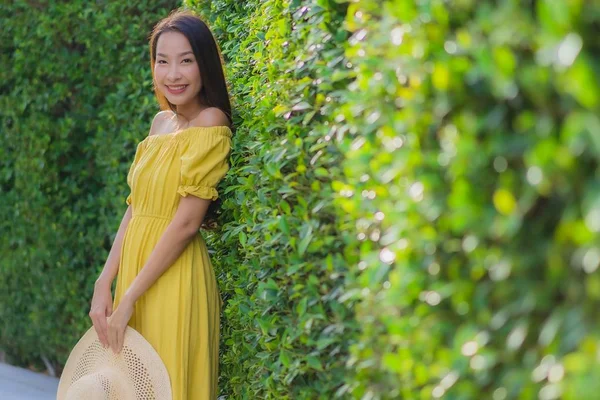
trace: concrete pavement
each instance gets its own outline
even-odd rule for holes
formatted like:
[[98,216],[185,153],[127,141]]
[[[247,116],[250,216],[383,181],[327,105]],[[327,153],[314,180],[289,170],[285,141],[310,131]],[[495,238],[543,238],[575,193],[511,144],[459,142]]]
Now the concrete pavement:
[[5,400],[56,400],[56,395],[59,379],[25,369],[12,366],[4,363],[0,363],[0,399]]

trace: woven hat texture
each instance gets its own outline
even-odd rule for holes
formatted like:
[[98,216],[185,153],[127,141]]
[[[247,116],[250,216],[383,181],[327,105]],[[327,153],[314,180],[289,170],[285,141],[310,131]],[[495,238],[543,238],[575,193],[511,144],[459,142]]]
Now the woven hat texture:
[[122,350],[117,355],[109,348],[105,349],[102,345],[95,330],[92,326],[82,337],[72,350],[60,378],[57,395],[57,400],[170,400],[172,396],[169,376],[167,370],[158,354],[139,332],[129,326],[126,328]]

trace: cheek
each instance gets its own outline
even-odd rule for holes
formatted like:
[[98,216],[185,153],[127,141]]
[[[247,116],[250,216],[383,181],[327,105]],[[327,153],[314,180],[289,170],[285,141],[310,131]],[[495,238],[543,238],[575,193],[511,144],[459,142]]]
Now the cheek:
[[200,81],[200,75],[199,70],[197,65],[190,65],[188,70],[186,71],[186,75],[192,80],[198,82]]
[[154,75],[156,80],[158,81],[162,80],[162,79],[164,75],[164,69],[157,65],[154,69]]

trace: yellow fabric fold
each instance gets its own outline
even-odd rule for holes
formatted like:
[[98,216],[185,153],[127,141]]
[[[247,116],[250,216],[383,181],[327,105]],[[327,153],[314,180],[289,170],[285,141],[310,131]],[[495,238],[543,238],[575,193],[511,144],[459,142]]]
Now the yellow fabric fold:
[[127,177],[127,183],[130,189],[130,192],[126,199],[126,205],[130,205],[132,200],[133,182],[133,174],[136,166],[140,159],[142,155],[145,142],[141,141],[137,146],[135,154],[134,159],[129,169]]
[[207,133],[195,135],[189,135],[182,140],[180,146],[180,158],[181,162],[180,175],[180,180],[177,192],[184,197],[191,195],[201,198],[215,200],[220,196],[216,188],[221,179],[223,178],[229,169],[228,158],[231,147],[231,139],[228,135],[211,133]]

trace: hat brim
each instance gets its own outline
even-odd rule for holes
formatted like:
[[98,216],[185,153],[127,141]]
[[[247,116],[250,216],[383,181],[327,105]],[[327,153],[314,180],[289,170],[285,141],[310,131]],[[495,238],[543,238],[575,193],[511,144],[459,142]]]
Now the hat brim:
[[[118,354],[114,354],[112,349],[103,347],[93,326],[81,337],[81,338],[71,351],[60,378],[57,394],[57,400],[67,400],[69,389],[84,377],[96,379],[103,378],[102,387],[113,384],[107,391],[123,391],[122,387],[131,387],[136,394],[136,398],[152,398],[158,400],[172,400],[172,392],[168,372],[160,356],[147,340],[141,334],[131,327],[127,326],[124,337],[123,347]],[[108,369],[116,371],[110,378],[104,377],[100,371]]]

